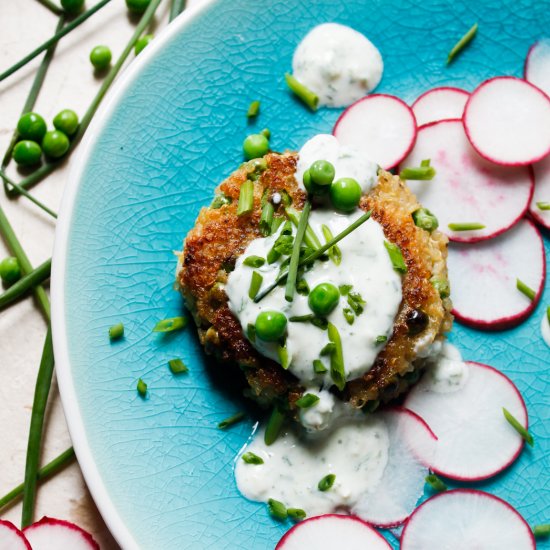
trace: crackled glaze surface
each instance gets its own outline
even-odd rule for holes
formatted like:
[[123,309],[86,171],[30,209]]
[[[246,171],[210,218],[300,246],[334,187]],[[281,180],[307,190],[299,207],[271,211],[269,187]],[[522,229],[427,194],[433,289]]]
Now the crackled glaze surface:
[[[379,92],[396,93],[409,102],[431,86],[454,85],[470,90],[484,78],[498,74],[520,75],[527,47],[549,28],[550,14],[542,2],[492,0],[481,5],[466,1],[427,0],[421,4],[404,0],[378,2],[319,0],[313,10],[309,1],[268,0],[260,4],[242,0],[222,0],[205,9],[189,24],[176,23],[171,37],[162,48],[152,48],[102,122],[95,122],[96,139],[88,144],[85,163],[73,206],[66,203],[60,225],[70,230],[66,245],[57,254],[58,274],[66,252],[64,311],[56,316],[56,350],[64,400],[82,465],[99,503],[119,539],[123,523],[138,547],[145,549],[174,548],[213,549],[246,548],[251,550],[271,548],[289,526],[272,521],[263,505],[242,499],[234,485],[233,460],[251,431],[252,419],[223,432],[216,428],[217,421],[247,406],[204,358],[193,329],[163,337],[150,333],[156,320],[181,313],[182,303],[172,286],[176,251],[201,207],[211,200],[213,188],[240,160],[242,138],[250,131],[245,115],[250,99],[262,100],[262,113],[256,127],[270,127],[273,149],[297,147],[314,134],[330,130],[339,110],[323,110],[313,115],[287,94],[283,75],[290,67],[295,44],[317,23],[335,21],[355,27],[379,46],[386,65]],[[511,501],[531,524],[544,522],[550,495],[547,479],[550,448],[548,349],[538,334],[544,302],[550,299],[548,285],[542,303],[526,324],[505,333],[485,334],[457,326],[451,337],[466,358],[488,363],[505,371],[517,384],[528,404],[536,448],[526,450],[506,474],[483,484],[483,488]],[[443,64],[449,48],[476,19],[481,29],[471,46],[449,69]],[[127,326],[125,340],[109,345],[107,327],[120,320]],[[190,366],[189,374],[174,378],[167,367],[167,360],[179,356]],[[138,376],[149,383],[148,397],[142,401],[134,390]],[[65,335],[59,334],[60,316],[66,323],[67,352],[64,357]],[[540,548],[550,548],[549,541],[541,542]]]

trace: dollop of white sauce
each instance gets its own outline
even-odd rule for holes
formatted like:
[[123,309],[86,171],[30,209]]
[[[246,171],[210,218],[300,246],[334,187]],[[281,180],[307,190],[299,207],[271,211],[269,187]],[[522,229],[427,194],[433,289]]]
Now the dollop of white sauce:
[[345,177],[354,178],[360,185],[364,194],[368,193],[376,184],[378,167],[375,163],[365,158],[363,154],[348,146],[342,146],[334,135],[327,134],[319,134],[306,142],[300,150],[295,176],[300,187],[305,190],[303,183],[303,174],[316,160],[325,160],[331,162],[335,169],[335,180]]
[[465,384],[468,378],[469,370],[466,363],[463,360],[460,351],[453,345],[445,341],[441,347],[438,355],[428,358],[430,364],[420,384],[427,390],[438,393],[450,393],[460,390]]
[[326,390],[320,390],[318,391],[314,388],[307,388],[304,393],[309,393],[319,398],[319,400],[314,406],[304,409],[300,409],[299,414],[300,423],[306,430],[312,433],[325,430],[332,425],[334,421],[342,415],[344,405],[342,401],[337,400],[333,394]]
[[383,69],[382,57],[378,49],[362,34],[347,26],[335,23],[324,23],[313,28],[304,38],[295,50],[292,64],[294,77],[318,95],[320,104],[335,107],[348,106],[374,89],[381,80]]
[[546,344],[550,347],[550,323],[548,319],[548,316],[545,311],[541,320],[541,334],[543,339]]
[[[378,336],[390,337],[402,297],[401,276],[395,272],[384,244],[385,237],[381,226],[372,217],[338,243],[342,257],[340,265],[336,265],[331,261],[316,261],[311,269],[303,274],[310,289],[325,281],[337,286],[352,285],[352,292],[359,293],[365,302],[363,313],[356,316],[353,324],[349,324],[342,310],[349,307],[346,296],[341,296],[338,306],[327,316],[327,320],[338,329],[342,343],[346,380],[359,377],[370,369],[383,345],[375,343]],[[286,302],[284,295],[284,286],[278,286],[257,304],[248,295],[253,271],[258,271],[263,277],[261,290],[275,280],[280,270],[282,260],[256,268],[246,266],[243,262],[246,257],[254,255],[266,258],[281,230],[268,238],[258,238],[252,241],[237,261],[235,268],[229,275],[225,290],[228,297],[229,308],[239,320],[245,335],[249,324],[254,325],[257,317],[262,311],[281,311],[288,318],[312,314],[307,297],[296,293],[292,302]],[[296,322],[288,321],[286,344],[289,361],[289,370],[306,386],[329,387],[333,384],[330,374],[329,361],[319,355],[322,349],[329,341],[327,331],[307,322]],[[309,219],[310,226],[323,243],[321,225],[327,225],[334,236],[363,214],[359,209],[346,216],[327,209],[318,209],[311,212]],[[279,362],[277,343],[264,342],[257,337],[252,343],[261,354]],[[312,362],[320,358],[328,369],[323,375],[315,373]]]

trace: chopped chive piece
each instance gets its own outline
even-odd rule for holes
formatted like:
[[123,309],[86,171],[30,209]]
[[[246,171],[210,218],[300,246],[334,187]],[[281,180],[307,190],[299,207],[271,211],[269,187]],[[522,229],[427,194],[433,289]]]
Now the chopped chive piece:
[[343,310],[343,314],[345,318],[349,325],[353,325],[355,318],[355,316],[351,308],[344,308]]
[[289,518],[295,521],[300,521],[306,518],[306,513],[303,509],[295,508],[289,508],[288,507],[287,512]]
[[283,255],[288,255],[292,253],[294,239],[292,233],[292,226],[290,222],[286,221],[272,248],[268,251],[267,258],[268,265],[275,262]]
[[308,314],[304,315],[298,316],[293,316],[289,318],[290,323],[291,322],[309,322],[314,318],[314,314]]
[[434,491],[441,492],[448,490],[446,485],[438,476],[434,474],[431,474],[425,477],[426,484],[427,483]]
[[524,440],[526,442],[532,447],[534,446],[534,439],[532,435],[528,431],[506,408],[502,408],[505,417],[508,422],[518,433]]
[[253,255],[246,257],[243,262],[243,266],[244,265],[251,267],[256,268],[260,267],[264,265],[266,260],[263,258],[259,256]]
[[123,323],[119,323],[115,325],[114,325],[109,328],[109,337],[111,341],[117,340],[123,337],[124,335],[124,327]]
[[275,442],[279,435],[283,425],[285,418],[285,414],[277,407],[279,406],[274,406],[271,414],[267,424],[264,436],[264,440],[265,444],[269,446]]
[[340,335],[337,328],[332,323],[328,323],[328,336],[330,341],[334,344],[334,348],[330,356],[330,372],[332,380],[339,390],[342,391],[346,384],[346,377],[344,365],[343,352]]
[[323,374],[327,372],[327,369],[321,360],[317,359],[313,361],[313,368],[315,373],[318,374]]
[[394,270],[404,275],[407,271],[407,267],[400,249],[396,244],[384,241],[384,245],[387,251],[393,266]]
[[463,231],[478,230],[485,229],[486,226],[480,223],[474,222],[468,222],[464,223],[449,223],[448,228],[453,231]]
[[247,113],[247,118],[254,118],[258,116],[260,111],[260,102],[259,100],[255,100],[250,103]]
[[296,292],[301,295],[305,296],[309,295],[310,290],[307,281],[304,279],[300,279],[296,284]]
[[311,320],[310,321],[313,325],[322,330],[326,330],[328,326],[328,322],[325,318],[313,316]]
[[547,319],[547,320],[550,325],[550,306],[548,306],[546,311]]
[[[328,251],[328,255],[332,262],[336,265],[340,265],[342,258],[342,254],[340,248],[337,246],[332,246]],[[322,228],[323,236],[327,242],[333,240],[333,235],[329,227],[324,224],[323,223]]]
[[250,299],[254,299],[261,287],[263,280],[262,276],[258,271],[253,271],[252,275],[248,294]]
[[449,282],[445,280],[432,277],[430,281],[432,285],[439,294],[442,299],[450,297],[450,287]]
[[245,417],[245,413],[243,412],[239,412],[225,419],[218,423],[217,427],[222,430],[227,428],[238,423],[244,419]]
[[477,32],[478,27],[478,23],[476,22],[462,37],[455,45],[451,50],[447,58],[447,65],[451,63],[458,54],[472,41],[475,36]]
[[312,110],[316,111],[318,107],[319,99],[317,95],[312,91],[300,82],[293,76],[286,72],[285,77],[287,85],[292,92],[305,104]]
[[319,481],[318,485],[318,489],[323,492],[327,491],[328,490],[333,486],[336,476],[333,474],[328,474]]
[[320,398],[317,395],[309,393],[307,393],[302,396],[296,401],[296,406],[304,409],[309,408],[318,403]]
[[306,229],[310,211],[311,211],[311,203],[306,201],[303,208],[298,225],[295,238],[287,276],[285,292],[285,297],[286,301],[291,302],[294,297],[295,287],[298,269],[298,263],[300,259],[300,250]]
[[[321,244],[317,236],[311,226],[308,223],[303,239],[304,241],[309,248],[316,250],[320,248]],[[300,213],[289,205],[290,206],[285,207],[285,212],[288,217],[297,228],[300,218]]]
[[421,167],[429,167],[431,163],[431,160],[429,159],[424,159],[426,160],[422,160],[420,164]]
[[377,344],[381,344],[387,342],[388,339],[387,336],[383,335],[380,335],[376,337],[375,342]]
[[348,304],[355,314],[357,316],[363,313],[366,302],[359,293],[355,292],[349,292],[347,296],[347,300]]
[[550,535],[550,524],[540,524],[542,525],[537,525],[533,527],[532,532],[533,530],[533,535],[537,538],[549,537]]
[[237,210],[237,215],[240,216],[251,212],[253,208],[254,204],[254,182],[248,179],[241,185],[240,191]]
[[419,167],[408,167],[404,168],[400,171],[399,176],[402,180],[411,180],[428,181],[433,179],[436,175],[436,171],[433,167],[429,166],[421,166]]
[[182,329],[187,325],[187,318],[181,316],[179,317],[169,318],[162,320],[157,323],[153,329],[153,332],[162,332],[160,333],[170,332]]
[[289,362],[288,351],[286,347],[286,345],[278,345],[277,350],[278,357],[281,365],[283,369],[287,370],[289,366]]
[[334,352],[335,348],[335,344],[331,342],[329,342],[321,349],[320,354],[322,356],[328,356],[332,354]]
[[279,520],[285,520],[288,516],[287,510],[284,504],[279,501],[270,498],[267,503],[269,512],[273,517]]
[[351,285],[339,285],[339,288],[338,286],[341,295],[344,296],[348,295],[351,290],[352,290],[353,286]]
[[260,219],[259,224],[260,233],[265,237],[270,235],[272,231],[273,223],[274,207],[272,203],[268,201],[263,207]]
[[275,217],[274,216],[273,221],[271,228],[271,234],[274,234],[278,230],[282,223],[283,223],[284,219],[283,217]]
[[218,209],[225,205],[230,204],[231,204],[232,200],[231,198],[226,196],[223,194],[219,194],[214,197],[214,198],[210,206],[213,209]]
[[247,337],[250,342],[255,343],[256,339],[256,329],[254,324],[250,323],[247,326]]
[[536,202],[536,205],[539,210],[546,211],[550,210],[550,202]]
[[244,462],[248,464],[259,465],[264,464],[264,460],[259,456],[254,453],[249,451],[250,452],[245,452],[241,457]]
[[534,300],[536,296],[536,292],[531,288],[524,283],[519,279],[516,279],[516,288],[532,301]]
[[434,215],[427,209],[423,208],[419,208],[412,213],[412,217],[414,222],[416,226],[427,231],[431,233],[433,231],[439,227],[439,223],[435,215]]
[[146,396],[147,390],[147,384],[140,378],[139,377],[137,384],[137,391],[139,395],[143,398]]
[[171,360],[169,360],[168,363],[170,370],[173,374],[179,374],[188,372],[188,369],[181,359],[177,358]]

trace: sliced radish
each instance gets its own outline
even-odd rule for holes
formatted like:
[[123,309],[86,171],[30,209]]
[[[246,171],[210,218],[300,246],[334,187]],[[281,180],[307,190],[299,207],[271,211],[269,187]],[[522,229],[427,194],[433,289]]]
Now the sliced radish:
[[461,118],[463,114],[465,105],[470,95],[467,91],[454,87],[438,87],[430,90],[418,97],[412,105],[412,109],[418,125],[423,125],[432,122],[448,119],[452,119]]
[[524,68],[524,78],[550,96],[550,39],[547,38],[539,41],[532,45],[527,55]]
[[529,164],[538,161],[550,153],[550,99],[545,93],[526,81],[515,77],[497,77],[484,82],[472,93],[466,105],[463,120],[466,133],[472,145],[481,156],[495,163],[508,166]]
[[361,99],[350,106],[341,114],[334,127],[333,133],[343,145],[352,146],[357,150],[361,151],[366,158],[380,165],[385,169],[389,169],[399,164],[412,148],[416,139],[417,127],[414,115],[410,107],[397,97],[383,94],[373,94]]
[[[448,265],[453,304],[453,313],[460,322],[479,328],[489,330],[501,330],[516,325],[528,317],[537,305],[543,290],[545,278],[545,256],[543,242],[540,234],[532,222],[522,219],[517,225],[504,234],[494,239],[473,245],[453,244],[449,247]],[[517,278],[536,292],[535,300],[531,300],[516,288]]]
[[99,545],[90,534],[71,522],[47,517],[43,517],[41,520],[24,529],[23,533],[27,538],[31,545],[33,550],[58,550],[62,549],[81,550],[100,550]]
[[457,385],[444,387],[437,380],[437,375],[429,371],[407,396],[405,406],[426,420],[438,438],[431,464],[432,471],[449,478],[467,481],[482,480],[495,475],[505,469],[517,458],[523,447],[523,439],[509,424],[503,414],[503,406],[526,428],[528,424],[527,411],[521,395],[511,380],[492,367],[477,363],[467,362],[461,364],[463,371],[454,373]]
[[5,520],[0,520],[0,550],[32,550],[31,546],[22,531],[17,528],[13,523]]
[[426,476],[428,472],[427,465],[432,462],[436,446],[436,438],[424,420],[410,411],[400,408],[396,408],[379,413],[388,427],[389,437],[389,458],[381,480],[372,491],[363,496],[354,508],[354,512],[363,519],[380,527],[389,528],[403,523],[414,509],[423,492]]
[[278,543],[275,550],[303,550],[311,548],[318,550],[331,550],[343,546],[348,550],[391,550],[391,546],[374,528],[357,517],[332,514],[329,514],[310,518],[297,524],[288,531]]
[[543,210],[538,207],[536,203],[543,203],[550,204],[550,155],[533,166],[535,185],[533,197],[531,202],[530,211],[531,214],[536,221],[548,229],[550,229],[550,210]]
[[475,549],[480,550],[534,550],[536,545],[534,537],[529,526],[522,517],[512,506],[496,496],[481,491],[469,489],[457,489],[435,495],[417,508],[407,522],[401,538],[400,550],[432,550],[436,549],[455,550]]
[[[459,242],[474,242],[493,237],[507,230],[521,218],[528,208],[532,195],[534,186],[532,173],[530,167],[499,167],[480,157],[472,148],[466,137],[461,120],[457,119],[436,122],[420,127],[416,143],[412,151],[402,163],[402,167],[419,166],[422,160],[429,159],[437,174],[431,181],[407,181],[408,185],[423,206],[431,210],[439,219],[439,229],[449,236],[451,240]],[[448,223],[465,223],[476,222],[485,225],[485,230],[451,231],[448,227]]]

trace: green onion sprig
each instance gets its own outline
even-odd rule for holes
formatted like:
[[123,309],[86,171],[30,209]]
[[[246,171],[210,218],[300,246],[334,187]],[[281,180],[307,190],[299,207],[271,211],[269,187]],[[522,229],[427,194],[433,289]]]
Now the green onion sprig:
[[265,237],[271,235],[273,225],[274,207],[272,203],[268,201],[263,207],[260,219],[259,224],[260,233]]
[[330,341],[334,346],[334,348],[330,354],[330,373],[333,381],[337,388],[341,391],[344,389],[346,382],[346,378],[343,355],[343,349],[340,335],[337,328],[332,323],[328,323],[328,337]]
[[319,99],[317,95],[303,84],[298,81],[295,77],[288,73],[285,73],[285,80],[290,90],[306,105],[313,111],[317,110],[319,102]]
[[252,273],[250,285],[248,294],[249,298],[253,300],[258,293],[261,287],[263,281],[263,277],[258,271],[253,271]]
[[300,408],[305,409],[309,408],[317,404],[320,400],[319,396],[310,393],[306,393],[297,400],[296,401],[296,406]]
[[300,259],[300,252],[302,243],[307,226],[309,216],[311,209],[311,203],[306,201],[299,220],[290,261],[286,283],[285,292],[285,299],[289,302],[293,301],[294,296],[296,281],[298,270],[298,263]]
[[456,56],[464,50],[471,42],[474,38],[477,32],[478,28],[478,23],[476,22],[460,39],[451,50],[448,55],[446,63],[449,64],[454,60]]
[[245,416],[246,416],[244,412],[239,412],[225,419],[218,423],[217,427],[222,430],[227,429],[227,428],[236,424],[244,420]]
[[[316,250],[320,248],[321,244],[319,240],[312,227],[308,223],[306,229],[304,237],[304,241],[309,248]],[[300,218],[300,212],[289,206],[285,208],[285,212],[288,217],[297,228]]]
[[449,223],[448,228],[453,231],[463,231],[480,230],[485,229],[486,226],[483,224],[475,222],[468,222],[462,223],[457,222],[453,223]]
[[429,166],[411,167],[405,167],[400,171],[399,176],[402,180],[411,180],[428,181],[433,179],[436,175],[436,171],[433,167],[428,165]]
[[[330,260],[336,265],[340,265],[342,258],[342,254],[340,248],[337,246],[332,246],[328,251],[328,255]],[[334,239],[334,237],[329,227],[324,224],[322,226],[322,230],[326,243]]]
[[502,408],[504,416],[508,422],[524,440],[529,446],[534,447],[534,438],[524,426],[505,408]]
[[536,292],[531,288],[519,279],[516,279],[516,288],[521,292],[528,298],[532,301],[534,300],[536,296]]

